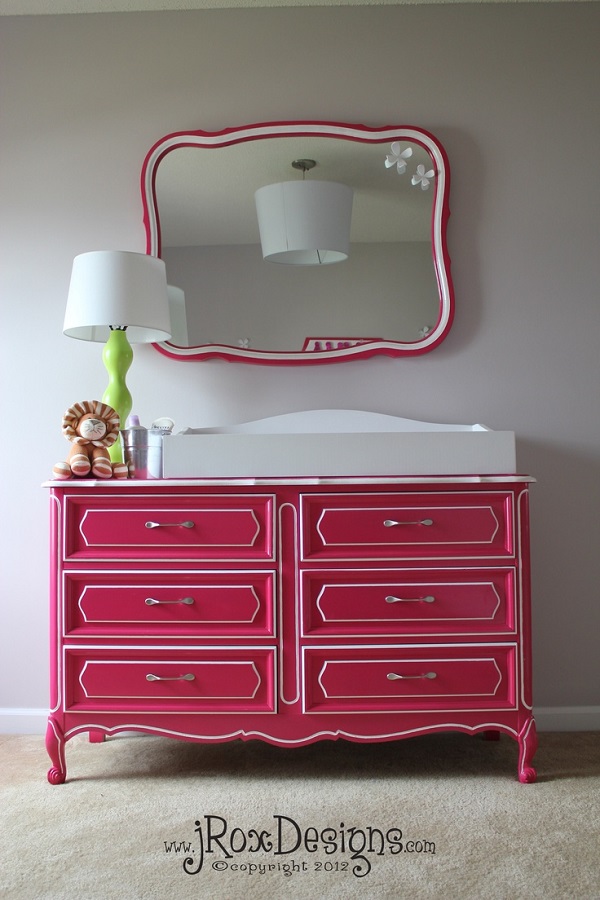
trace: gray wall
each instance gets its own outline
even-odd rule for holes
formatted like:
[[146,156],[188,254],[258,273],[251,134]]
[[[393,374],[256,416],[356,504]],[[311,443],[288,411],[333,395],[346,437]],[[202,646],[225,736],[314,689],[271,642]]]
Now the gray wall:
[[433,132],[446,147],[452,168],[450,244],[457,301],[455,326],[442,348],[417,359],[381,359],[308,369],[248,367],[224,363],[174,364],[148,347],[138,347],[129,380],[137,411],[145,420],[168,413],[181,425],[207,425],[314,407],[362,408],[433,421],[477,422],[517,432],[519,468],[538,477],[532,499],[535,699],[541,708],[598,706],[600,495],[598,163],[599,4],[530,4],[238,10],[11,18],[0,19],[2,277],[2,511],[0,709],[40,709],[47,705],[47,494],[39,486],[68,448],[59,431],[62,413],[73,401],[101,396],[106,382],[99,346],[63,338],[60,330],[73,255],[99,248],[145,249],[138,181],[144,155],[154,141],[170,131],[197,128],[211,130],[263,120],[314,118],[370,124],[416,124]]

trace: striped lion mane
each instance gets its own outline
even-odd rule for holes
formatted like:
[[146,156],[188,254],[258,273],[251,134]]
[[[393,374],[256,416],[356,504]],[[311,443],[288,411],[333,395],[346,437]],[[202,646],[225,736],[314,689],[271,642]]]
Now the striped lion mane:
[[[118,414],[112,407],[102,402],[93,400],[76,403],[64,413],[62,421],[62,431],[66,439],[74,443],[83,444],[91,443],[95,446],[108,448],[116,442],[119,436],[120,423]],[[102,439],[90,441],[80,436],[78,432],[80,421],[85,416],[93,416],[102,420],[108,429]]]

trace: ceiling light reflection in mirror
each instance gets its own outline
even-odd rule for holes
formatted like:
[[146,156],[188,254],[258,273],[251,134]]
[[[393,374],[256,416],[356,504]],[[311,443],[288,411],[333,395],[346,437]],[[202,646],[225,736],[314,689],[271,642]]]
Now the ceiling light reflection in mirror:
[[[304,122],[255,125],[213,133],[197,131],[170,135],[160,140],[147,155],[141,177],[148,252],[165,259],[169,283],[184,291],[188,342],[157,345],[158,350],[179,360],[219,358],[262,363],[310,363],[344,361],[378,354],[407,355],[433,350],[447,334],[453,317],[453,296],[446,245],[449,178],[448,164],[442,146],[428,133],[416,128],[395,127],[375,129],[359,126]],[[334,266],[282,266],[263,262],[254,195],[265,184],[294,179],[292,161],[301,157],[317,160],[310,179],[348,184],[354,190],[350,257]]]

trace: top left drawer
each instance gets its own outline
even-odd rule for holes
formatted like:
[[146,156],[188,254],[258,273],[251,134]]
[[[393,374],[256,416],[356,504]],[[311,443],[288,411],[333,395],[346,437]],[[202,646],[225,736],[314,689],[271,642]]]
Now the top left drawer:
[[129,561],[190,560],[224,561],[239,560],[273,560],[273,499],[270,495],[162,494],[138,496],[121,494],[108,496],[71,495],[65,498],[64,513],[64,557],[66,561],[99,560]]

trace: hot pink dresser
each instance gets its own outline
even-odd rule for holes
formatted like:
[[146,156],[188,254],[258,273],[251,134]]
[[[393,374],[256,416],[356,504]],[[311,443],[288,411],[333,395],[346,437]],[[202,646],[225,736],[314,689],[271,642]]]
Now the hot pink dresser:
[[431,732],[506,733],[518,742],[518,776],[521,782],[534,782],[535,725],[532,713],[528,533],[528,476],[427,478],[229,479],[117,482],[79,481],[51,482],[51,704],[46,743],[52,764],[47,777],[55,785],[66,779],[65,743],[81,731],[97,742],[120,731],[137,731],[204,743],[257,738],[286,748],[336,738],[367,742],[388,741]]

